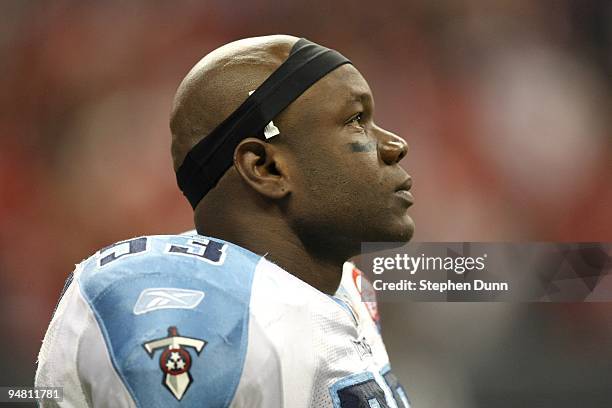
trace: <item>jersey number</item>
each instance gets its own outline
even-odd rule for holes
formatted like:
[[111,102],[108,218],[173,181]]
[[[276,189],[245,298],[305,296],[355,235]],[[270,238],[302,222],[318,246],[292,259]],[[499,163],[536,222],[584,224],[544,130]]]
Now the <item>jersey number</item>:
[[[375,379],[371,378],[364,381],[354,382],[349,380],[347,385],[335,390],[335,395],[331,396],[334,403],[334,407],[339,408],[390,408],[386,401],[385,394],[378,382]],[[388,371],[383,377],[387,385],[392,392],[397,408],[411,408],[407,396],[403,388],[398,382],[396,377]],[[340,383],[346,383],[344,380]]]
[[384,392],[378,383],[373,378],[364,382],[353,384],[337,390],[337,395],[339,402],[339,408],[389,408],[385,401],[386,401]]
[[[222,243],[204,238],[199,239],[190,239],[183,245],[172,244],[167,246],[166,251],[167,253],[192,257],[217,265],[223,264],[226,252],[226,245]],[[100,250],[99,255],[99,266],[102,267],[114,261],[123,257],[139,254],[147,251],[147,237],[138,237],[130,240],[119,242]]]
[[184,245],[170,245],[167,250],[168,253],[197,257],[209,263],[218,265],[224,263],[226,245],[209,239],[202,238],[200,239],[191,239]]
[[130,240],[116,243],[100,250],[99,262],[99,266],[102,267],[122,257],[137,254],[146,251],[147,247],[147,237],[140,237]]

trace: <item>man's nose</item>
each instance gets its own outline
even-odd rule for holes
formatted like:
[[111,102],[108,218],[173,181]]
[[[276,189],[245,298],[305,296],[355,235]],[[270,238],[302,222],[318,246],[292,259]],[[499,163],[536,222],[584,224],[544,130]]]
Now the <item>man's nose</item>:
[[381,159],[388,165],[396,164],[403,158],[406,156],[408,149],[408,144],[400,137],[390,132],[380,128],[381,136],[378,143],[378,148]]

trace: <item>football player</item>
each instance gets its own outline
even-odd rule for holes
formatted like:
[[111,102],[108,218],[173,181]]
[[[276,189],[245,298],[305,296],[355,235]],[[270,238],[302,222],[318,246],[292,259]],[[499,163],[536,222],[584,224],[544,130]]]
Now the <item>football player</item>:
[[398,163],[408,152],[404,140],[374,123],[374,100],[367,82],[349,60],[336,51],[291,36],[277,35],[239,40],[216,49],[195,65],[179,86],[171,115],[172,153],[179,186],[193,207],[196,232],[178,235],[138,237],[110,245],[79,264],[69,278],[47,332],[39,356],[36,385],[64,387],[63,402],[43,401],[42,406],[109,407],[408,408],[408,395],[391,372],[388,357],[380,335],[375,304],[360,301],[366,284],[357,270],[344,261],[358,254],[363,241],[408,241],[415,227],[406,210],[412,204],[411,179]]

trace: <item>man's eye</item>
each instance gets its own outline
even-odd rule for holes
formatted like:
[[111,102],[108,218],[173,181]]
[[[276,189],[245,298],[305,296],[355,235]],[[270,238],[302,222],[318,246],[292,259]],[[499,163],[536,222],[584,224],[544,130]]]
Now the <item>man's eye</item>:
[[348,124],[352,124],[361,125],[362,119],[362,113],[359,113],[354,116],[348,121]]

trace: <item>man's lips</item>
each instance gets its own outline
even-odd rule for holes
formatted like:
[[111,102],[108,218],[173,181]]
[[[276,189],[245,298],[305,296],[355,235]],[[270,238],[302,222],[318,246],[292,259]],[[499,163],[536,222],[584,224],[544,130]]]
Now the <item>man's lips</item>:
[[408,177],[395,191],[395,195],[408,202],[409,207],[410,206],[414,203],[414,199],[413,195],[409,192],[412,186],[412,178]]
[[409,206],[411,206],[414,202],[414,198],[412,194],[409,191],[405,190],[397,190],[395,193],[395,195],[408,202]]

